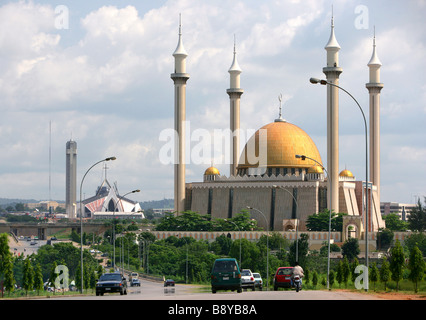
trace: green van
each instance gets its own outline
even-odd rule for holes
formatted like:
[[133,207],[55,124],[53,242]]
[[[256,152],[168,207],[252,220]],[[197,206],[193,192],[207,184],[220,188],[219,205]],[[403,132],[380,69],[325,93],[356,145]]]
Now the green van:
[[239,267],[236,259],[232,258],[224,258],[220,259],[216,259],[213,266],[211,274],[211,279],[212,293],[216,293],[217,290],[237,290],[238,294],[242,292],[241,283],[241,275]]

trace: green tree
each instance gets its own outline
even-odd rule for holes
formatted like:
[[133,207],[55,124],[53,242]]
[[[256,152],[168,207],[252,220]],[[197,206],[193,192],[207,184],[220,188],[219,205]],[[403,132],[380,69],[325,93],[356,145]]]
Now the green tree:
[[27,295],[29,290],[33,290],[34,288],[34,271],[29,257],[27,257],[24,262],[24,269],[22,282],[22,286],[25,290]]
[[402,280],[403,274],[404,261],[405,261],[403,249],[401,245],[400,244],[399,240],[396,240],[395,246],[393,247],[391,251],[391,255],[390,270],[392,275],[391,276],[392,280],[396,281],[396,289],[398,292],[399,285],[399,281]]
[[377,245],[379,249],[383,250],[389,248],[392,242],[394,236],[394,232],[392,230],[385,228],[387,229],[380,228],[378,233],[377,234]]
[[329,274],[329,289],[331,290],[333,285],[335,281],[335,274],[334,270],[331,270]]
[[347,283],[351,272],[350,271],[350,266],[347,258],[345,257],[344,257],[342,265],[342,273],[343,281],[345,285],[346,289],[347,287]]
[[339,284],[339,287],[341,287],[341,283],[342,283],[344,278],[343,277],[343,264],[341,260],[340,259],[336,268],[336,279]]
[[314,270],[312,276],[312,284],[315,289],[316,287],[319,279],[318,278],[318,274],[316,270]]
[[415,291],[417,294],[418,290],[418,282],[421,281],[424,275],[425,269],[425,262],[424,262],[422,254],[420,250],[417,246],[414,246],[410,252],[410,255],[408,267],[410,271],[409,278],[414,284],[415,286]]
[[54,289],[54,294],[56,290],[56,288],[55,281],[57,277],[57,273],[55,272],[57,265],[56,261],[54,261],[50,271],[49,281]]
[[369,269],[369,279],[372,283],[373,281],[374,291],[376,291],[376,283],[379,279],[379,269],[377,267],[376,262],[373,262]]
[[43,278],[41,266],[38,262],[35,267],[34,284],[34,289],[36,290],[38,295],[41,290],[43,290]]
[[390,268],[389,263],[385,257],[384,257],[382,261],[382,264],[380,270],[380,281],[384,283],[384,289],[386,292],[386,285],[387,283],[390,279]]
[[346,240],[342,246],[342,255],[348,259],[349,261],[353,261],[358,255],[360,252],[358,240],[357,238],[350,238]]
[[392,231],[406,231],[408,227],[408,223],[400,219],[399,215],[398,215],[394,213],[390,213],[390,214],[383,216],[385,221],[386,227],[388,229]]
[[16,282],[13,271],[13,266],[12,259],[9,255],[3,263],[4,267],[4,286],[5,288],[9,293],[14,291],[14,286]]
[[6,233],[2,233],[1,235],[0,233],[0,277],[5,271],[6,264],[9,259],[11,259],[11,255],[10,250],[8,243],[8,236]]
[[[422,232],[426,230],[426,211],[425,206],[423,206],[419,197],[418,201],[417,206],[413,208],[408,218],[408,222],[410,230]],[[424,201],[426,205],[426,197],[424,197]]]
[[351,279],[353,283],[354,283],[357,276],[357,274],[355,272],[356,267],[359,265],[359,262],[357,258],[354,258],[354,259],[350,266],[351,268]]
[[[298,253],[298,261],[297,261],[302,268],[306,268],[306,264],[307,256],[309,248],[309,238],[308,234],[304,233],[300,235],[300,239],[297,240],[298,244],[298,249],[297,247]],[[290,248],[289,257],[288,257],[290,265],[294,266],[296,261],[296,241],[293,241],[290,246]]]

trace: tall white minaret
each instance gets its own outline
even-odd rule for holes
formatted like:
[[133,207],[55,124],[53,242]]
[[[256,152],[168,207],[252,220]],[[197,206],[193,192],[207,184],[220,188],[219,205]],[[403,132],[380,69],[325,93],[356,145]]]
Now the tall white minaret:
[[[338,88],[327,84],[327,164],[330,183],[331,190],[328,190],[328,209],[338,213],[339,211],[339,95]],[[323,72],[326,76],[327,82],[339,85],[339,76],[342,72],[342,68],[339,67],[339,53],[340,47],[335,37],[334,30],[334,19],[332,15],[331,22],[331,34],[328,42],[325,47],[327,54],[327,66],[323,68]]]
[[234,39],[234,44],[233,61],[231,66],[228,71],[230,74],[230,88],[226,90],[230,98],[230,126],[232,142],[231,145],[231,155],[230,172],[230,176],[235,176],[237,173],[237,168],[239,160],[240,152],[239,148],[240,144],[240,98],[244,91],[244,90],[240,88],[240,75],[242,71],[238,63],[236,55],[236,51],[235,38]]
[[368,64],[369,70],[369,83],[366,83],[366,87],[369,92],[369,115],[370,121],[369,125],[370,137],[370,175],[372,183],[377,187],[378,203],[380,203],[380,92],[384,85],[380,81],[380,71],[381,63],[377,55],[376,48],[376,40],[374,34],[373,43],[373,51],[372,56]]
[[175,68],[174,73],[171,74],[171,77],[174,82],[174,97],[175,119],[175,133],[177,136],[175,137],[174,166],[174,209],[177,215],[185,210],[184,203],[185,205],[185,131],[186,109],[186,83],[189,78],[189,74],[186,73],[186,58],[188,55],[183,46],[181,28],[181,18],[179,24],[179,38],[177,47],[173,54],[175,61]]

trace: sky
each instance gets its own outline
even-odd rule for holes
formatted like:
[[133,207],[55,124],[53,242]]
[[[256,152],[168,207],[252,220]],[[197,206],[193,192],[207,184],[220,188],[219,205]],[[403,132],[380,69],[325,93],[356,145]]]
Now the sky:
[[[107,170],[100,164],[92,168],[85,178],[82,192],[86,197],[92,196],[106,175],[122,195],[137,188],[142,192],[128,196],[137,202],[173,198],[173,165],[160,156],[168,146],[161,135],[174,127],[174,89],[170,74],[174,72],[173,53],[178,43],[179,15],[182,19],[182,38],[187,54],[187,71],[190,75],[186,90],[186,114],[189,142],[185,182],[202,182],[204,170],[213,163],[223,175],[229,175],[229,166],[217,150],[196,157],[198,151],[210,149],[212,139],[201,139],[199,135],[229,128],[229,68],[233,60],[234,41],[241,72],[241,127],[248,135],[241,144],[242,149],[249,134],[277,118],[280,104],[278,98],[282,94],[282,116],[308,133],[316,144],[326,167],[326,86],[309,84],[309,77],[324,78],[322,68],[326,66],[325,46],[330,36],[331,17],[333,12],[336,39],[340,45],[340,65],[343,69],[339,84],[353,95],[361,105],[368,121],[368,91],[365,86],[369,79],[368,62],[371,58],[375,31],[377,53],[381,63],[381,82],[385,84],[381,94],[381,201],[412,203],[426,195],[426,42],[426,0],[398,1],[258,0],[240,1],[219,0],[71,1],[0,1],[0,198],[47,200],[65,200],[65,145],[72,138],[78,147],[77,194],[83,176],[93,164],[113,155],[118,159],[107,163]],[[340,90],[339,150],[340,170],[350,169],[359,181],[365,179],[365,129],[361,112],[353,100]]]

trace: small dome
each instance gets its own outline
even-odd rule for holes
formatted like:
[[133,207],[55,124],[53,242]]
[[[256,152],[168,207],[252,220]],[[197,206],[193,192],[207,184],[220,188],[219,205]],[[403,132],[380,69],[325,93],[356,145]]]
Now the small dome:
[[353,178],[354,176],[352,172],[346,169],[342,171],[341,171],[339,175],[341,177],[348,177]]
[[212,166],[212,167],[207,168],[205,171],[204,175],[220,175],[220,173],[218,169]]
[[323,173],[323,170],[321,166],[313,166],[309,168],[308,169],[307,173],[319,173],[319,174]]

